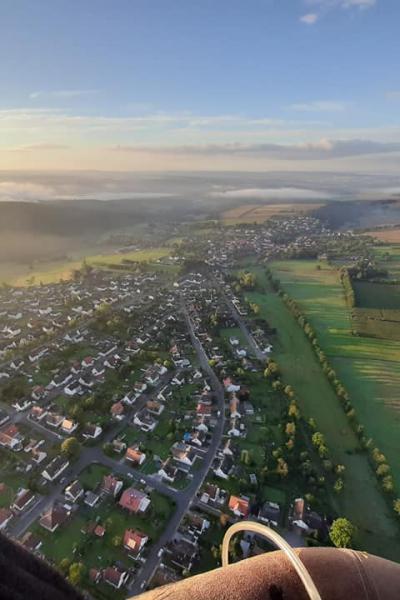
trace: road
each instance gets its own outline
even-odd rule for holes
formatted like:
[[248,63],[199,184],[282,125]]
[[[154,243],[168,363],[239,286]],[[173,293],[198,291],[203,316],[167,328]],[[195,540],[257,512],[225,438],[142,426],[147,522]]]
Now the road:
[[[56,502],[65,500],[63,491],[68,484],[76,479],[82,471],[93,464],[100,464],[109,468],[113,473],[130,478],[132,482],[142,480],[149,486],[158,492],[172,499],[176,505],[175,510],[160,538],[152,545],[146,562],[128,590],[130,596],[140,593],[151,577],[160,562],[159,552],[168,541],[172,540],[184,516],[197,494],[207,475],[221,442],[225,425],[224,410],[224,390],[219,380],[209,364],[207,356],[201,343],[196,335],[190,318],[184,306],[182,310],[190,335],[192,344],[197,354],[201,367],[208,377],[211,387],[216,395],[219,418],[213,431],[209,447],[203,456],[200,468],[196,471],[190,484],[183,490],[175,490],[156,476],[144,474],[125,463],[123,459],[117,460],[105,455],[99,446],[83,448],[79,459],[70,465],[62,475],[63,484],[59,483],[49,484],[51,491],[48,495],[39,497],[32,507],[8,527],[8,535],[19,539],[42,514]],[[46,437],[59,440],[59,435],[36,423],[30,421],[24,413],[14,413],[10,415],[13,422],[27,422],[32,427],[38,430]],[[137,411],[139,406],[135,404],[123,421],[117,423],[102,437],[102,443],[109,441],[114,438],[125,426],[132,413]],[[168,383],[173,374],[167,373],[160,381],[157,387],[152,389],[152,396],[160,388]],[[144,404],[146,398],[145,394],[139,404]]]
[[160,563],[159,553],[168,541],[172,540],[185,514],[190,507],[192,501],[196,496],[205,479],[221,443],[225,424],[224,409],[224,390],[218,378],[209,364],[207,356],[202,345],[196,335],[190,318],[184,306],[183,312],[188,328],[193,346],[198,356],[201,367],[208,377],[212,388],[216,395],[219,414],[219,418],[212,434],[212,438],[206,454],[203,459],[201,468],[194,473],[194,477],[190,485],[183,490],[175,492],[176,509],[159,539],[151,548],[145,564],[128,591],[130,596],[141,593]]
[[230,299],[224,292],[223,296],[231,312],[233,318],[236,322],[242,334],[246,340],[249,347],[251,349],[258,360],[265,363],[267,357],[265,353],[260,349],[258,345],[249,331],[247,326],[243,319]]

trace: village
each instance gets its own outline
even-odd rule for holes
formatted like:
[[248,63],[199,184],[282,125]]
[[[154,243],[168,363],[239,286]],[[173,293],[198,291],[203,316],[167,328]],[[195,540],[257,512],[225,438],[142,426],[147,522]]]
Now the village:
[[[311,443],[312,428],[301,421],[291,388],[270,375],[276,333],[245,298],[246,284],[231,270],[245,255],[277,254],[283,249],[304,252],[321,245],[321,237],[335,237],[308,216],[282,222],[279,228],[243,228],[228,230],[222,240],[217,235],[204,242],[204,268],[186,270],[172,283],[162,272],[138,273],[89,270],[70,282],[24,289],[3,289],[0,294],[1,339],[0,468],[0,529],[54,565],[79,586],[98,597],[125,596],[219,566],[221,540],[228,525],[246,517],[275,527],[294,546],[313,545],[325,541],[335,515],[327,491],[333,483]],[[237,560],[266,551],[265,543],[248,533],[231,549]]]

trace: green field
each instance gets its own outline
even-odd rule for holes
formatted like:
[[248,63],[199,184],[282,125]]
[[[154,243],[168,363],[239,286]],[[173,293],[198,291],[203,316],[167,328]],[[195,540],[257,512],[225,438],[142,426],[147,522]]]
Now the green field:
[[353,286],[356,298],[356,305],[363,308],[380,309],[390,309],[394,310],[400,308],[400,285],[396,285],[381,283],[376,283],[364,281],[353,282]]
[[102,254],[91,255],[77,259],[59,261],[39,262],[35,268],[31,269],[26,266],[5,265],[4,268],[0,268],[0,283],[6,283],[10,285],[21,287],[38,283],[46,284],[57,283],[61,280],[67,280],[71,279],[74,271],[81,268],[84,259],[88,265],[95,266],[107,266],[111,268],[116,265],[120,265],[125,261],[150,262],[171,254],[171,247],[156,247],[143,250],[124,253]]
[[387,456],[398,488],[400,489],[400,341],[361,337],[351,335],[351,318],[343,297],[341,286],[335,270],[329,267],[317,270],[313,261],[289,261],[273,264],[272,268],[289,294],[299,302],[316,331],[322,348],[328,356],[333,366],[349,391],[360,420],[365,426],[367,432],[376,442]]
[[[337,500],[337,510],[351,519],[358,526],[358,542],[360,547],[381,555],[400,560],[400,544],[396,539],[396,528],[390,507],[385,502],[369,464],[366,454],[360,452],[359,444],[340,405],[317,360],[309,342],[293,317],[280,298],[267,288],[267,292],[261,290],[245,294],[249,299],[259,304],[262,316],[279,332],[274,344],[274,356],[281,367],[284,380],[292,385],[299,395],[299,403],[305,416],[315,418],[319,429],[323,432],[335,461],[346,466],[346,483],[344,492]],[[383,355],[395,360],[396,353],[400,351],[400,345],[388,344],[382,340],[366,340],[350,337],[350,321],[336,274],[331,269],[317,270],[315,263],[306,261],[289,261],[272,264],[274,272],[290,295],[299,301],[318,334],[321,346],[327,353],[338,372],[351,392],[375,385],[375,374],[370,373],[368,379],[361,382],[359,369],[366,364],[375,365],[376,356]],[[382,427],[377,425],[376,415],[371,418],[372,408],[377,412],[377,405],[371,401],[371,395],[360,394],[352,400],[363,423],[362,398],[369,407],[366,411],[370,416],[366,428],[375,423],[375,429],[382,435]],[[266,286],[266,279],[261,269],[255,269],[262,285]],[[389,456],[389,444],[384,447],[383,440],[381,446],[395,468],[395,462]],[[398,426],[392,425],[391,438]],[[347,369],[339,369],[343,362]],[[350,381],[355,385],[350,390]],[[379,352],[375,344],[382,347]]]

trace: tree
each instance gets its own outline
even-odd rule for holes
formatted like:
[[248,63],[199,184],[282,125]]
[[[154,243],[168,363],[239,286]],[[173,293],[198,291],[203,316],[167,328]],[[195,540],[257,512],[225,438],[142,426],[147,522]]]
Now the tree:
[[288,466],[286,462],[283,458],[279,457],[277,461],[277,465],[276,472],[283,478],[287,476],[288,474]]
[[296,433],[296,424],[292,422],[288,422],[286,425],[285,430],[286,435],[290,437],[295,435]]
[[69,568],[69,575],[68,579],[73,585],[77,586],[80,584],[85,573],[85,566],[81,563],[73,563]]
[[60,571],[65,575],[67,575],[68,574],[71,563],[70,559],[66,558],[65,558],[60,561],[59,566]]
[[342,478],[338,478],[335,483],[334,486],[334,491],[339,494],[343,489],[344,487],[344,483]]
[[342,517],[335,520],[332,525],[330,531],[329,536],[334,545],[338,548],[346,548],[350,547],[355,533],[355,528],[351,522],[346,518]]
[[376,474],[380,477],[385,476],[390,472],[390,468],[388,464],[384,463],[383,463],[379,465],[376,470]]
[[400,498],[398,498],[393,501],[393,507],[395,512],[399,517],[400,515]]
[[121,546],[122,542],[122,537],[118,535],[115,535],[112,539],[112,544],[114,547],[118,547]]
[[69,457],[73,458],[78,456],[80,452],[80,445],[76,437],[70,437],[63,441],[61,445],[61,451]]
[[312,436],[312,442],[313,444],[317,449],[325,445],[325,439],[322,433],[318,432],[315,432]]

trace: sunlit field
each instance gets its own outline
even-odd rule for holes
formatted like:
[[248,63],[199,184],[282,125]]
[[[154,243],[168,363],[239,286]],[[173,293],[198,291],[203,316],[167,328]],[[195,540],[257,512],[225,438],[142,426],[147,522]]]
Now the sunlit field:
[[352,324],[350,312],[345,302],[340,282],[335,269],[328,266],[322,266],[321,270],[316,270],[316,261],[286,261],[273,263],[272,269],[289,295],[298,301],[315,329],[322,348],[326,353],[340,378],[348,389],[360,420],[365,426],[367,433],[374,438],[388,458],[398,485],[400,481],[400,460],[399,456],[400,444],[399,430],[400,426],[400,342],[392,339],[380,339],[372,337],[360,337],[352,335]]
[[72,278],[74,271],[81,268],[84,260],[88,265],[95,266],[106,266],[110,268],[123,263],[123,261],[133,261],[142,262],[155,261],[170,254],[172,249],[168,247],[157,247],[144,250],[123,253],[101,254],[91,255],[78,260],[52,261],[41,263],[31,269],[27,266],[16,265],[8,264],[0,266],[0,283],[6,283],[10,285],[21,287],[29,285],[57,283],[61,280],[68,280]]
[[262,223],[271,218],[278,215],[291,215],[301,213],[306,213],[316,209],[322,206],[322,204],[314,203],[280,203],[278,204],[261,205],[257,204],[245,204],[235,208],[225,211],[222,215],[222,220],[225,225],[232,225],[244,223]]

